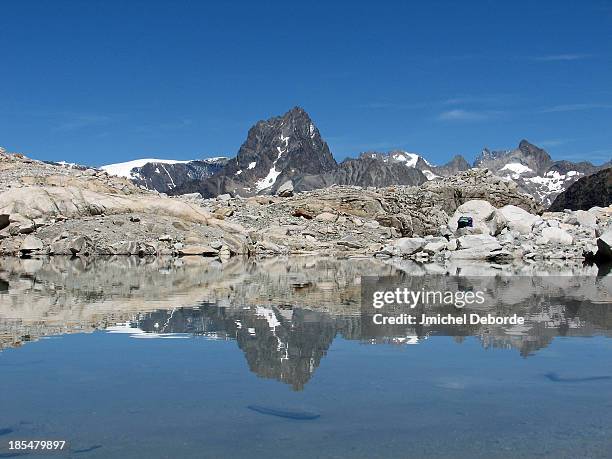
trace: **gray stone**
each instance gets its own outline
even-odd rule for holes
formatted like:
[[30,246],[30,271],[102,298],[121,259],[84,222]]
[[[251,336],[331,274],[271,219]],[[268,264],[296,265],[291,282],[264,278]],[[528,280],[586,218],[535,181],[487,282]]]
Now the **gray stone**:
[[69,248],[72,253],[76,255],[77,254],[85,254],[89,253],[89,251],[91,244],[91,240],[84,236],[78,236],[71,240],[69,244]]
[[597,223],[597,220],[595,212],[579,210],[574,213],[578,222],[581,226],[591,227],[595,227]]
[[469,235],[463,236],[458,239],[458,243],[459,249],[478,249],[491,251],[496,250],[500,250],[502,247],[496,238],[491,236],[482,234],[483,235]]
[[30,235],[25,238],[21,244],[20,249],[21,253],[25,254],[30,253],[36,251],[42,250],[44,246],[43,241],[35,236]]
[[444,242],[440,241],[431,241],[426,244],[423,249],[423,251],[429,253],[434,254],[446,249],[448,241],[445,240]]
[[500,212],[488,202],[483,200],[471,200],[459,206],[453,215],[449,220],[448,225],[449,229],[454,232],[458,230],[458,221],[460,217],[467,216],[473,218],[473,227],[483,234],[496,235],[500,233],[506,227],[506,220],[502,213]]
[[216,256],[219,252],[219,251],[208,246],[200,245],[189,245],[179,249],[179,254],[182,256],[198,256],[196,255],[205,256]]
[[542,220],[540,216],[533,215],[521,208],[513,205],[507,205],[498,210],[506,220],[508,228],[521,234],[527,234],[531,232],[534,225]]
[[24,234],[30,234],[34,232],[36,228],[35,224],[32,222],[27,222],[29,223],[24,223],[19,225],[19,233]]
[[553,227],[542,228],[541,239],[545,244],[550,243],[555,243],[565,245],[569,245],[573,244],[573,237],[566,231],[560,228]]
[[407,238],[400,238],[392,241],[390,245],[397,251],[399,255],[404,256],[408,256],[418,252],[422,250],[422,248],[429,242],[423,238]]
[[315,217],[315,220],[319,221],[332,222],[336,220],[338,216],[334,214],[329,212],[322,212]]
[[293,196],[294,190],[293,184],[291,180],[288,180],[279,187],[276,194],[281,197],[288,197]]

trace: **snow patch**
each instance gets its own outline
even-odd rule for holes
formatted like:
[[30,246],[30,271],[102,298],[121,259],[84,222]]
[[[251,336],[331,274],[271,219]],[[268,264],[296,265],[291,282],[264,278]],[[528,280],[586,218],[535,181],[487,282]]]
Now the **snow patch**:
[[281,171],[276,171],[276,160],[272,166],[266,177],[262,178],[255,183],[255,187],[258,192],[270,187],[274,184],[276,180],[281,173]]
[[269,328],[273,330],[274,329],[282,324],[278,320],[273,310],[265,307],[257,306],[256,311],[256,316],[265,318],[268,323]]
[[439,177],[438,175],[429,170],[422,170],[423,174],[426,176],[427,180],[432,180]]
[[158,159],[149,158],[145,159],[139,159],[125,162],[106,165],[100,168],[111,175],[129,178],[132,177],[132,168],[142,167],[148,163],[171,164],[183,164],[191,162],[190,160],[176,160]]
[[255,167],[257,163],[254,161],[255,162],[250,162],[247,168],[247,169],[251,170],[251,169],[255,168]]
[[396,160],[396,161],[405,162],[407,167],[415,167],[417,163],[420,156],[417,154],[405,152],[397,152],[392,155],[392,158]]
[[533,172],[533,170],[527,166],[520,163],[508,163],[500,170],[508,170],[516,174],[522,174],[528,172]]

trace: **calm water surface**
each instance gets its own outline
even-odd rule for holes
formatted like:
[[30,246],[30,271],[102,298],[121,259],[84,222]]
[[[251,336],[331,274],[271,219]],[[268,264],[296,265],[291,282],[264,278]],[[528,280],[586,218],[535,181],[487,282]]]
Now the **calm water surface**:
[[[612,319],[611,304],[567,293],[567,301],[542,302],[531,299],[497,306],[505,313],[513,310],[527,317],[526,327],[468,327],[417,329],[375,340],[365,334],[359,311],[359,280],[362,275],[424,274],[453,268],[398,265],[372,260],[328,260],[284,259],[222,265],[201,261],[185,263],[107,260],[109,261],[55,260],[3,260],[0,270],[0,458],[22,453],[8,450],[9,439],[65,439],[70,448],[54,456],[84,457],[265,457],[401,458],[612,457]],[[472,274],[494,275],[500,267],[476,266],[461,267]],[[610,285],[594,271],[578,270],[600,287]],[[505,274],[526,274],[525,267],[510,267]]]

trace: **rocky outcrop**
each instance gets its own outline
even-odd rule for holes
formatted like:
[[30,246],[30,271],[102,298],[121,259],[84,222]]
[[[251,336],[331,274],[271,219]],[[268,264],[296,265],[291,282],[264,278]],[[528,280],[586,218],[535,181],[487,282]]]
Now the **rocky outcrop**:
[[612,168],[607,168],[591,175],[579,179],[558,195],[550,207],[549,211],[563,211],[564,209],[579,210],[579,209],[586,210],[596,206],[603,207],[609,206],[612,202]]
[[[172,198],[140,188],[126,180],[93,170],[66,169],[21,158],[11,158],[0,165],[0,183],[7,188],[0,194],[0,253],[28,256],[47,254],[86,257],[94,255],[167,255],[189,257],[211,257],[225,262],[234,254],[326,254],[337,257],[375,255],[390,257],[415,257],[422,260],[447,259],[507,261],[511,259],[577,259],[596,251],[595,240],[610,224],[610,208],[600,208],[568,213],[546,213],[533,198],[520,192],[515,183],[496,176],[489,170],[476,168],[448,177],[439,177],[417,186],[368,187],[337,185],[295,194],[292,179],[279,186],[277,195],[262,195],[245,198],[224,194],[206,200],[198,193]],[[468,216],[472,223],[470,227],[458,228],[457,221]],[[418,169],[402,166],[403,170],[421,173]]]
[[[551,205],[557,196],[582,177],[592,174],[606,167],[610,167],[610,163],[600,166],[596,166],[588,162],[554,161],[546,151],[532,144],[526,140],[522,140],[517,148],[513,150],[491,151],[485,148],[474,162],[474,167],[484,167],[489,169],[497,175],[516,182],[520,190],[533,196],[546,207]],[[563,210],[556,206],[553,210]]]
[[[571,259],[582,260],[586,259],[607,262],[610,252],[609,247],[612,242],[609,229],[612,221],[612,207],[591,209],[588,213],[583,211],[558,213],[544,213],[541,217],[530,214],[515,206],[509,205],[496,209],[487,202],[479,200],[466,202],[458,208],[446,227],[440,229],[438,238],[432,235],[425,236],[425,242],[413,237],[400,245],[394,240],[379,252],[378,256],[399,256],[422,260],[483,260],[506,263],[517,259],[529,262],[533,260],[564,260]],[[473,222],[472,227],[457,228],[456,221],[461,216],[469,216]],[[439,239],[440,235],[446,238],[445,244]],[[402,245],[408,248],[402,251]]]
[[[35,254],[46,253],[70,255],[81,254],[144,254],[177,253],[178,249],[174,245],[191,236],[204,246],[209,240],[219,241],[234,254],[248,253],[248,235],[240,225],[224,221],[194,203],[168,198],[158,193],[141,190],[127,180],[110,176],[104,172],[50,165],[22,157],[5,155],[0,161],[0,181],[6,188],[0,195],[0,214],[5,225],[0,230],[0,254]],[[170,235],[170,239],[160,240],[160,235]]]

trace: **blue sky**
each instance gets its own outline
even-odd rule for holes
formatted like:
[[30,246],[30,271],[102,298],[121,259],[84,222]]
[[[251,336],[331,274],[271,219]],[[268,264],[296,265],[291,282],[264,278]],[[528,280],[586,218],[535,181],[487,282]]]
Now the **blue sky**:
[[144,157],[184,159],[219,155],[235,155],[250,126],[258,120],[283,113],[296,104],[308,110],[338,160],[366,150],[408,149],[441,163],[459,152],[471,160],[483,147],[511,148],[524,138],[545,147],[555,158],[599,162],[612,158],[612,1],[468,1],[366,1],[253,2],[155,1],[4,1],[0,6],[0,145],[39,159],[64,160],[97,165]]

